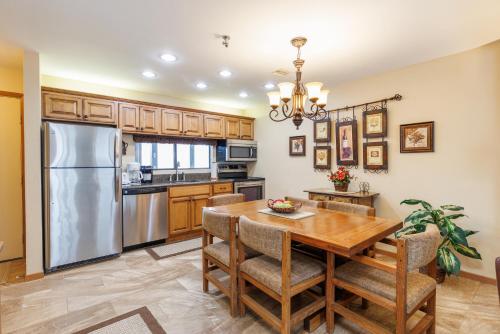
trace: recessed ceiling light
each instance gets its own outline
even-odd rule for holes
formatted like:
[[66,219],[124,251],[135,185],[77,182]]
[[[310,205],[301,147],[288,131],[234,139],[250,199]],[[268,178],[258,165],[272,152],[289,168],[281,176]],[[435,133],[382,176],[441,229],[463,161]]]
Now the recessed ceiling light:
[[156,76],[157,75],[153,72],[148,70],[146,70],[142,72],[142,75],[147,78],[155,78]]
[[223,70],[219,72],[219,75],[223,77],[229,77],[233,74],[228,70]]
[[244,91],[243,91],[239,93],[239,95],[241,98],[245,98],[248,97],[248,93],[247,93]]
[[276,86],[272,83],[268,83],[263,86],[267,89],[272,89]]
[[165,53],[167,54],[163,54],[160,56],[162,60],[166,61],[167,62],[173,62],[177,60],[177,57],[175,55],[169,54]]
[[196,85],[197,88],[201,89],[205,89],[207,88],[207,84],[203,82],[198,82]]

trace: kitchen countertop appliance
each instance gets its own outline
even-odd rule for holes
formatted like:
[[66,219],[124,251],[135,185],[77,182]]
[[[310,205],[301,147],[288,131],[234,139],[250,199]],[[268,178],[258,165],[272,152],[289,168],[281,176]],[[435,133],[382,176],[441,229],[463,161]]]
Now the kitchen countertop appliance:
[[265,198],[265,179],[258,177],[249,177],[246,163],[218,163],[217,172],[218,179],[230,179],[234,180],[234,193],[240,193],[245,194],[246,201],[260,200]]
[[141,167],[140,163],[136,162],[132,162],[127,164],[127,172],[129,176],[129,180],[131,184],[141,184],[141,183],[143,179],[143,175],[141,171]]
[[112,127],[43,122],[43,164],[44,218],[44,266],[46,273],[66,266],[116,255],[122,252],[121,139],[121,130]]
[[228,140],[219,140],[217,143],[217,147],[216,158],[217,162],[248,162],[257,161],[257,142],[248,140],[226,139]]
[[130,247],[157,241],[164,241],[168,235],[168,213],[167,209],[168,199],[166,186],[153,186],[145,188],[132,188],[123,190],[123,244],[124,248]]
[[153,170],[151,166],[141,166],[140,170],[143,176],[142,183],[152,183],[153,181]]

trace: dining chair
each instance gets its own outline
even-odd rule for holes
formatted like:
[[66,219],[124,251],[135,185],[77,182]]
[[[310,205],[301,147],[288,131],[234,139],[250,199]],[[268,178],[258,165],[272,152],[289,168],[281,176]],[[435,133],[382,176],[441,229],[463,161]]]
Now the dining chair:
[[289,201],[296,202],[300,202],[304,205],[302,206],[318,208],[323,207],[323,202],[321,201],[312,200],[299,198],[290,196],[285,196],[284,199]]
[[[325,268],[323,263],[291,250],[291,233],[285,229],[261,223],[251,220],[245,216],[241,216],[239,220],[238,256],[239,266],[239,301],[240,315],[244,317],[247,306],[274,328],[283,333],[290,333],[292,327],[325,306],[325,297],[309,290],[325,280]],[[247,282],[281,304],[281,319],[276,316],[247,293]],[[291,301],[292,297],[302,293],[306,294],[314,300],[308,305],[291,314]],[[244,247],[249,247],[263,254],[248,260],[245,256]]]
[[208,198],[207,202],[207,206],[210,207],[227,205],[244,202],[245,200],[245,194],[241,194],[237,193],[239,194],[226,194],[216,195]]
[[[209,282],[216,286],[223,294],[230,298],[230,312],[233,317],[237,315],[237,256],[236,231],[237,217],[222,213],[217,213],[212,211],[207,208],[203,208],[202,217],[202,252],[203,292],[208,292]],[[229,286],[227,287],[217,278],[211,272],[218,268],[229,275]],[[213,243],[213,236],[223,240],[222,242]]]
[[[327,260],[327,333],[333,333],[334,327],[334,313],[338,314],[367,330],[374,333],[390,333],[387,329],[346,307],[353,297],[342,300],[335,300],[335,288],[340,288],[352,293],[354,297],[361,297],[395,313],[396,317],[396,334],[407,333],[407,320],[419,310],[424,312],[423,316],[410,332],[413,333],[435,333],[436,293],[436,283],[435,279],[436,267],[436,254],[440,239],[440,233],[436,225],[428,225],[425,232],[404,236],[395,240],[385,238],[381,241],[396,248],[396,266],[392,265],[374,258],[362,255],[355,255],[351,257],[351,261],[335,268],[333,253],[328,253]],[[429,276],[414,270],[427,266]]]
[[356,214],[364,216],[375,216],[375,208],[369,207],[364,205],[349,203],[334,201],[324,201],[323,207],[330,210],[340,211],[342,212]]

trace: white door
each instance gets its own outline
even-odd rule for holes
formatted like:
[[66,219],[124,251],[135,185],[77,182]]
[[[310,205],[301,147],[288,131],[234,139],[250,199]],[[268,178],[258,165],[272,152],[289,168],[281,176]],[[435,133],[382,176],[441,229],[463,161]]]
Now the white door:
[[0,241],[4,241],[4,248],[0,255],[0,261],[23,257],[23,216],[22,171],[22,142],[21,119],[21,100],[17,98],[4,97],[0,97],[0,143],[2,146],[2,158],[0,164]]

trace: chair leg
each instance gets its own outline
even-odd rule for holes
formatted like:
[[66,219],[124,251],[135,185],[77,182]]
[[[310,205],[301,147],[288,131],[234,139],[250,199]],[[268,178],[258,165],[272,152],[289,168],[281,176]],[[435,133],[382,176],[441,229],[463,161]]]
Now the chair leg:
[[405,334],[406,332],[406,324],[407,320],[406,311],[405,309],[405,314],[402,314],[402,312],[397,312],[396,315],[396,334]]
[[431,296],[427,302],[426,313],[427,314],[433,317],[433,321],[427,332],[429,334],[435,334],[436,322],[436,293],[435,290],[432,296]]
[[362,300],[361,307],[363,309],[367,309],[368,307],[368,300],[364,298],[360,299]]
[[203,271],[202,269],[203,275],[202,279],[203,281],[203,292],[207,293],[209,289],[209,282],[206,278],[205,276],[208,272],[208,268],[209,264],[208,265],[208,260],[205,256],[203,252],[202,253],[202,263]]
[[335,300],[335,287],[333,281],[335,256],[332,252],[327,252],[327,258],[326,279],[325,283],[326,315],[326,321],[327,333],[330,334],[334,333],[335,323],[335,317],[334,310],[332,306]]
[[232,269],[231,268],[230,281],[230,306],[231,310],[230,312],[232,317],[236,317],[238,314],[238,287],[237,283],[238,279],[236,268]]
[[282,298],[281,305],[282,314],[281,315],[281,329],[280,333],[283,334],[290,334],[291,332],[291,300],[286,295],[285,298]]
[[242,317],[245,316],[246,312],[246,308],[243,302],[242,301],[243,296],[246,294],[246,281],[240,276],[238,277],[239,289],[238,304],[240,316]]

